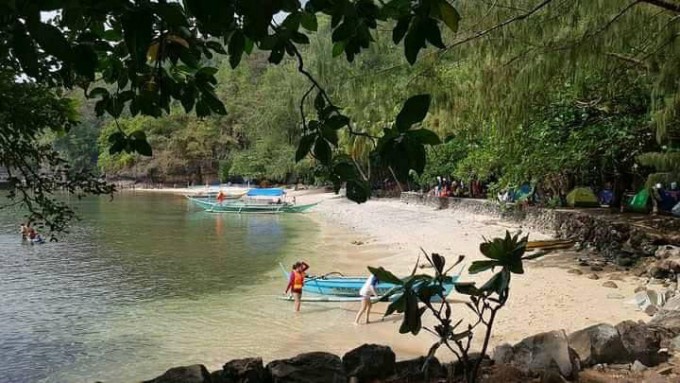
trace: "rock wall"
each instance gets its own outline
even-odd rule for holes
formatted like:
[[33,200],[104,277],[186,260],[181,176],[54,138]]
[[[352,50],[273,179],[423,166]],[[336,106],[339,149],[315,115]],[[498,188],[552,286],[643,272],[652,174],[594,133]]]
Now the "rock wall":
[[669,234],[651,227],[647,227],[629,216],[625,216],[608,209],[552,209],[514,205],[502,205],[488,200],[461,198],[441,198],[414,192],[401,193],[400,199],[403,203],[425,205],[440,209],[449,209],[490,216],[518,223],[522,226],[541,231],[561,239],[570,239],[578,242],[580,247],[593,247],[611,260],[636,258],[653,255],[659,245],[680,245],[680,238],[677,234],[676,226],[680,225],[680,220],[660,217],[661,225],[669,228]]

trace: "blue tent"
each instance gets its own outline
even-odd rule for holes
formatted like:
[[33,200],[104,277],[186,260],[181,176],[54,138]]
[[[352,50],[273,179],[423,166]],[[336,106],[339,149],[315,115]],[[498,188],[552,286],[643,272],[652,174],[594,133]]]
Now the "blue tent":
[[247,197],[256,197],[260,196],[265,197],[278,197],[282,196],[286,193],[283,189],[279,188],[262,188],[258,189],[250,189],[247,193]]

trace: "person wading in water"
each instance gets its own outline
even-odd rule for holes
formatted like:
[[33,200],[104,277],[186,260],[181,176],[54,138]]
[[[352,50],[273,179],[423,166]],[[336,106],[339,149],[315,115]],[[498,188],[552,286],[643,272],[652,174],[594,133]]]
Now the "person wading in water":
[[300,311],[301,300],[302,290],[304,283],[305,276],[305,272],[309,267],[308,263],[302,262],[296,262],[293,266],[293,271],[290,273],[289,282],[284,293],[287,294],[290,290],[294,299],[294,308],[296,312]]

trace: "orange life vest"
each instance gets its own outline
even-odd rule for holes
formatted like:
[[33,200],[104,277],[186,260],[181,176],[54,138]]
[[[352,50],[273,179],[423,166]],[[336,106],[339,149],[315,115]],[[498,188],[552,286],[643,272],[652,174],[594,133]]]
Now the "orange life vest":
[[294,271],[293,290],[298,290],[302,289],[304,282],[304,274],[305,273],[301,272]]

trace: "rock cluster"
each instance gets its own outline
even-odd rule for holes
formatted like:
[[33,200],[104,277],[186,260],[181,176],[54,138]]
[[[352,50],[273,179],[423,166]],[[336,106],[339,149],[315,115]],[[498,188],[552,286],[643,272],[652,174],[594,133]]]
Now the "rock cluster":
[[261,358],[248,358],[229,361],[220,370],[209,373],[203,365],[196,365],[172,368],[160,376],[144,383],[313,383],[326,382],[330,383],[365,382],[427,382],[446,377],[446,369],[435,357],[425,365],[426,359],[422,357],[416,359],[397,362],[393,351],[387,346],[365,344],[345,354],[342,359],[335,355],[323,352],[304,353],[288,359],[274,360],[265,366]]
[[[495,347],[491,359],[482,359],[484,371],[481,382],[506,382],[512,376],[519,381],[554,382],[576,381],[585,368],[587,372],[610,369],[635,374],[639,374],[667,361],[671,355],[680,356],[680,310],[663,309],[656,314],[649,323],[625,321],[614,326],[607,324],[598,324],[567,334],[563,331],[553,331],[537,334],[526,338],[514,345],[504,344]],[[234,360],[226,363],[222,369],[211,373],[202,365],[172,368],[162,375],[145,383],[285,383],[289,382],[308,383],[316,382],[347,383],[376,382],[391,383],[444,381],[462,375],[462,365],[458,362],[442,365],[435,357],[426,363],[425,357],[397,362],[393,351],[387,346],[365,344],[347,353],[341,358],[330,353],[316,352],[301,354],[292,358],[276,360],[264,365],[261,358],[250,358]],[[666,378],[668,382],[680,381],[680,367],[667,364],[653,372]],[[474,360],[482,357],[478,354],[469,356]]]

